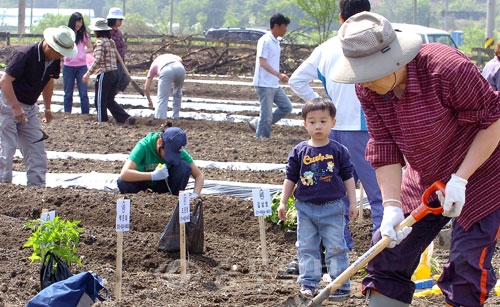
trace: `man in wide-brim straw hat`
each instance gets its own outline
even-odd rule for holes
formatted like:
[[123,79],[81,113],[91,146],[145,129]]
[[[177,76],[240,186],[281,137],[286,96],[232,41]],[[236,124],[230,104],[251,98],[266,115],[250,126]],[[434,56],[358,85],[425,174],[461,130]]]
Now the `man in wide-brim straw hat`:
[[0,80],[0,183],[12,183],[13,157],[17,147],[22,153],[27,175],[27,184],[35,186],[45,186],[47,165],[45,148],[43,140],[44,134],[41,130],[41,125],[38,115],[39,108],[36,102],[43,91],[44,115],[43,121],[48,123],[52,121],[51,102],[55,79],[59,77],[60,69],[60,60],[64,57],[74,57],[77,53],[74,31],[66,26],[55,28],[48,28],[43,32],[44,41],[35,44],[19,48],[11,58],[3,76]]
[[[353,16],[345,22],[339,32],[344,57],[336,65],[331,77],[335,82],[356,83],[356,91],[366,116],[370,137],[365,156],[375,168],[384,201],[384,214],[380,229],[381,235],[392,237],[395,247],[384,250],[368,264],[367,274],[362,283],[363,290],[370,296],[370,306],[409,306],[416,286],[410,279],[419,262],[420,255],[447,223],[453,218],[451,244],[449,259],[438,282],[448,306],[482,306],[497,280],[491,262],[500,230],[500,193],[483,193],[500,182],[500,94],[493,90],[477,68],[464,54],[452,47],[436,43],[422,45],[420,37],[415,34],[394,31],[388,20],[378,14],[365,12]],[[411,233],[406,229],[397,233],[394,229],[411,211],[419,206],[424,190],[439,179],[446,183],[445,194],[432,195],[428,201],[431,206],[444,206],[442,215],[428,215],[413,225]]]

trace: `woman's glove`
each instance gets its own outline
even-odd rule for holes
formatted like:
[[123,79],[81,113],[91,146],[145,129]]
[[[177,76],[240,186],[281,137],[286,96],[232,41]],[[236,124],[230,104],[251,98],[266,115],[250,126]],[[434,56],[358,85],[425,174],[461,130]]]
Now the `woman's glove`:
[[157,181],[166,179],[169,175],[168,168],[167,170],[166,164],[164,164],[160,167],[157,167],[152,173],[151,175],[152,181]]
[[380,228],[381,235],[390,237],[392,241],[388,247],[393,248],[409,235],[412,230],[412,227],[405,227],[401,230],[396,232],[394,228],[400,224],[404,220],[404,216],[402,208],[394,206],[385,206],[383,213],[383,217]]
[[446,185],[444,198],[442,194],[439,190],[436,193],[443,207],[443,211],[442,215],[446,216],[451,218],[459,216],[462,210],[463,206],[465,202],[465,195],[466,185],[468,181],[454,174],[452,174],[450,179]]

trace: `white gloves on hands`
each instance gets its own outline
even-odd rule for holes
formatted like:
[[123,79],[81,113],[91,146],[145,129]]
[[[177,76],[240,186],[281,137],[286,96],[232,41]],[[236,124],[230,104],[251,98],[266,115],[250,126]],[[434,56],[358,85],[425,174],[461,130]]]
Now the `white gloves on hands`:
[[410,227],[405,227],[401,230],[396,232],[394,228],[400,224],[404,220],[404,216],[402,208],[394,206],[385,206],[383,213],[383,217],[380,228],[381,235],[390,237],[392,241],[388,247],[392,248],[399,244],[402,240],[406,238],[413,229]]
[[157,181],[166,179],[169,175],[168,168],[167,170],[166,164],[163,164],[161,168],[158,168],[158,167],[153,171],[151,175],[152,181]]
[[444,198],[442,194],[439,190],[436,193],[443,207],[443,211],[442,215],[451,218],[459,216],[462,210],[463,206],[465,202],[465,195],[466,185],[468,181],[454,174],[452,174],[451,178],[446,185]]

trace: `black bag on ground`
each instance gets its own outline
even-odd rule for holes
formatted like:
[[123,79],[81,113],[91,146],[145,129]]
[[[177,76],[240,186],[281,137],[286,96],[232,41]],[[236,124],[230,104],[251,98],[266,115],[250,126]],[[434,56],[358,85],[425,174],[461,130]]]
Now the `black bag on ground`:
[[67,263],[54,254],[52,251],[48,251],[45,255],[43,261],[41,265],[40,273],[40,277],[41,289],[45,288],[56,282],[64,280],[72,276],[73,275]]
[[[203,253],[204,247],[204,229],[203,206],[202,198],[197,198],[197,201],[190,215],[190,222],[185,224],[186,232],[186,241],[187,249],[190,253],[197,254]],[[177,203],[172,216],[165,228],[160,238],[158,249],[167,252],[178,252],[180,249],[180,234],[179,211],[179,203]]]

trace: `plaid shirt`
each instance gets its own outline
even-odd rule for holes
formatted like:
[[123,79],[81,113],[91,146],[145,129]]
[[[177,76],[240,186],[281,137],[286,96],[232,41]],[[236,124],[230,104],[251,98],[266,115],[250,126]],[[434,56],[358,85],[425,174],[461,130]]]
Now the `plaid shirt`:
[[[399,100],[391,92],[385,95],[379,95],[357,83],[356,90],[367,118],[368,128],[371,137],[366,150],[366,157],[375,168],[396,163],[408,164],[403,176],[401,196],[406,214],[420,205],[423,191],[437,180],[448,181],[450,177],[459,167],[479,130],[485,129],[500,118],[500,92],[495,92],[473,64],[459,50],[440,44],[424,44],[416,57],[407,66],[407,75],[406,90]],[[500,193],[490,193],[500,180],[500,149],[498,146],[489,158],[469,179],[466,191],[466,201],[462,213],[456,220],[467,230],[476,222],[492,212],[500,208]]]
[[92,74],[95,73],[97,74],[117,70],[117,56],[115,44],[112,39],[104,38],[100,38],[95,42],[94,51],[94,61],[88,71]]

